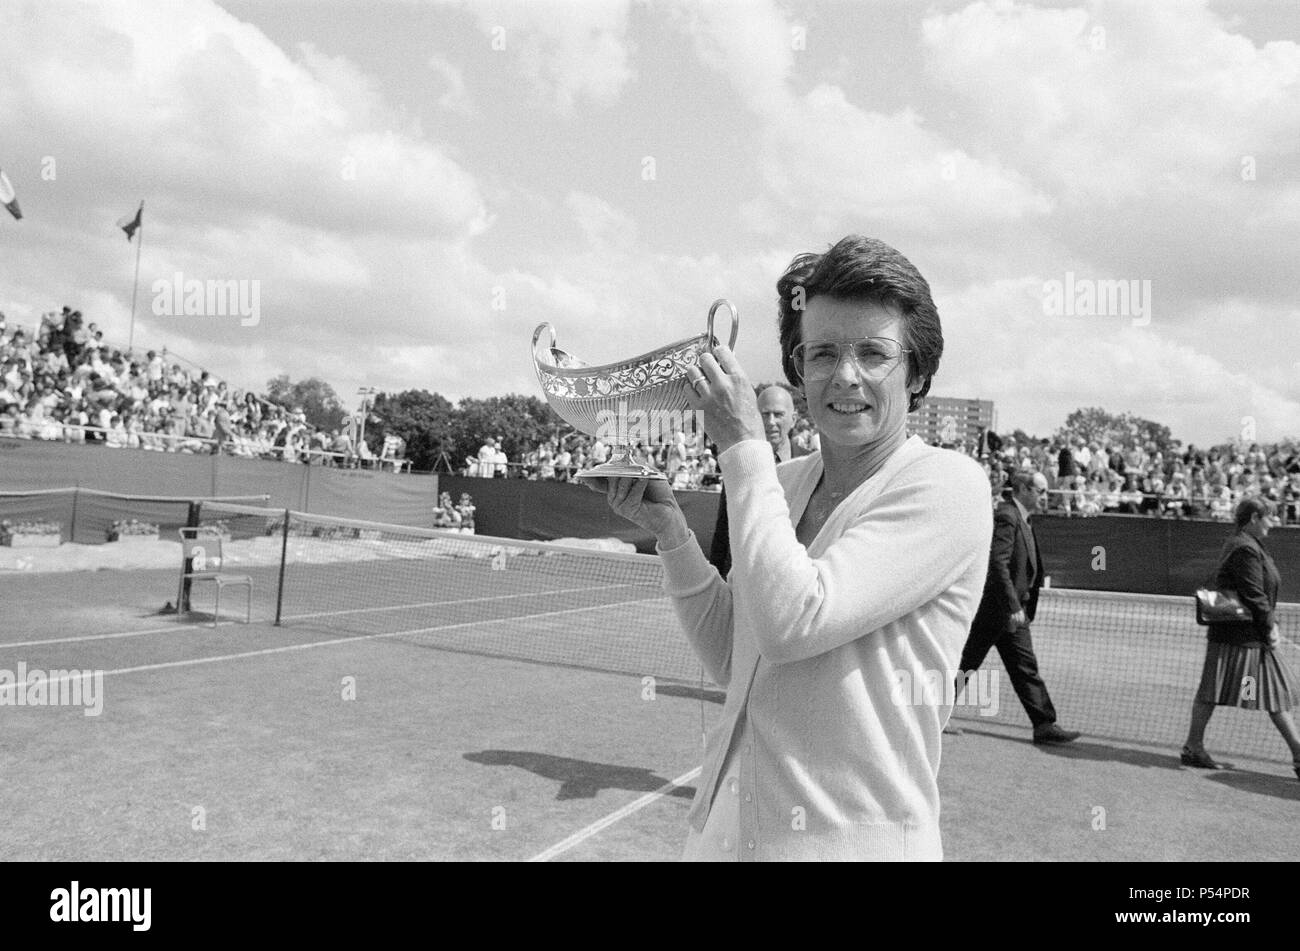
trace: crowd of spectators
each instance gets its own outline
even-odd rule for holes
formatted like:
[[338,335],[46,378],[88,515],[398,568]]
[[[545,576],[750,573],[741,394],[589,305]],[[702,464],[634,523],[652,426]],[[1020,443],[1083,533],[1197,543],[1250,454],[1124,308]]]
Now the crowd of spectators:
[[[332,432],[309,425],[301,409],[280,407],[248,391],[231,388],[205,370],[183,367],[163,350],[138,354],[106,345],[102,332],[75,309],[45,313],[36,332],[9,327],[0,313],[0,436],[184,453],[225,453],[246,457],[344,466],[402,464],[403,443],[388,436],[378,461],[358,435],[356,416]],[[1050,512],[1082,516],[1110,514],[1231,521],[1237,502],[1256,495],[1276,502],[1286,524],[1300,524],[1300,449],[1291,441],[1269,446],[1180,447],[1162,452],[1154,443],[1093,441],[1072,433],[1022,443],[986,431],[975,443],[959,442],[948,447],[979,459],[997,496],[1014,471],[1041,472],[1049,481]],[[462,475],[568,481],[585,468],[608,461],[615,448],[602,439],[574,433],[544,441],[511,463],[499,437],[488,437],[476,456],[464,460]],[[716,491],[722,486],[714,447],[702,433],[680,430],[634,447],[634,459],[664,472],[674,489]],[[818,449],[816,433],[807,417],[799,416],[790,439],[798,454]]]
[[[308,425],[304,412],[275,405],[252,392],[231,388],[205,370],[184,368],[163,351],[147,350],[143,355],[109,346],[94,322],[86,322],[81,312],[65,306],[61,312],[47,312],[35,333],[21,327],[10,329],[0,313],[0,436],[181,453],[226,453],[238,456],[346,466],[374,465],[373,454],[357,436],[352,419],[341,429],[328,431]],[[385,462],[398,459],[401,446],[385,447]]]
[[433,527],[443,529],[448,529],[474,535],[475,529],[475,507],[469,494],[463,492],[458,503],[453,503],[450,492],[441,492],[438,505],[433,509]]
[[1285,523],[1300,524],[1300,449],[1291,441],[1271,445],[1225,446],[1202,449],[1192,445],[1161,451],[1155,443],[1134,440],[1125,445],[1089,440],[1074,434],[1017,445],[1015,439],[985,435],[976,447],[954,446],[980,459],[996,492],[1014,471],[1040,472],[1049,480],[1049,512],[1080,516],[1111,514],[1231,521],[1237,504],[1245,498],[1263,497],[1276,503]]
[[[521,455],[513,464],[501,448],[501,440],[489,437],[475,458],[467,459],[462,474],[484,477],[518,477],[533,480],[571,481],[577,473],[609,461],[617,449],[599,437],[589,437],[575,433],[564,437],[547,440]],[[696,434],[679,431],[648,445],[642,440],[632,449],[635,461],[664,473],[675,489],[687,490],[720,491],[720,479],[714,447]]]
[[[988,475],[993,496],[1000,495],[1012,472],[1042,472],[1049,484],[1049,511],[1074,517],[1107,514],[1231,521],[1238,501],[1259,495],[1277,503],[1285,524],[1300,524],[1300,449],[1293,440],[1272,445],[1226,446],[1203,449],[1190,445],[1163,452],[1152,442],[1133,440],[1123,446],[1070,434],[1018,444],[1014,438],[985,433],[977,442],[959,441],[945,446],[978,459]],[[489,438],[476,459],[467,460],[461,474],[566,481],[580,471],[607,460],[612,448],[601,440],[574,434],[545,442],[511,463],[501,450],[500,439]],[[717,491],[721,482],[713,445],[691,433],[676,433],[650,446],[638,442],[633,457],[664,472],[675,489]],[[817,449],[817,434],[806,417],[799,416],[791,440],[799,454]]]
[[[578,472],[609,461],[618,449],[601,438],[572,433],[567,436],[547,440],[521,455],[516,462],[510,462],[503,450],[499,437],[489,437],[475,458],[466,459],[461,475],[485,477],[518,477],[533,480],[571,481]],[[721,491],[721,478],[716,458],[716,446],[704,436],[693,431],[679,430],[651,442],[638,441],[632,449],[633,458],[641,464],[651,466],[664,474],[675,490]],[[802,454],[818,449],[816,433],[809,420],[800,418],[790,438]]]

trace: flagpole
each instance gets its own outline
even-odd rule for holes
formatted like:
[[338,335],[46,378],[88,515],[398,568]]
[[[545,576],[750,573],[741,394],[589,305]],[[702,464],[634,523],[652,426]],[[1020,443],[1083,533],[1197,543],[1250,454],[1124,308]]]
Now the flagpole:
[[143,220],[142,213],[144,201],[141,200],[137,215],[140,221],[140,225],[138,229],[137,255],[136,259],[131,310],[131,318],[128,345],[128,353],[132,353],[133,345],[134,324],[139,277],[140,260],[143,241]]

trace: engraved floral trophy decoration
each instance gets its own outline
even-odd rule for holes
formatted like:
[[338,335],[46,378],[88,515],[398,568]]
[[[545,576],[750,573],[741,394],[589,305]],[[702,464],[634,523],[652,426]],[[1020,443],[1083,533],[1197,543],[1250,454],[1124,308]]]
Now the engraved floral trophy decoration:
[[[557,348],[555,328],[547,322],[537,327],[532,337],[532,357],[536,373],[547,402],[561,418],[585,434],[612,440],[614,449],[608,461],[577,474],[575,479],[628,477],[663,481],[666,477],[654,467],[641,464],[633,458],[634,434],[656,427],[656,420],[682,420],[690,408],[686,396],[688,369],[698,365],[700,357],[719,343],[713,334],[714,316],[720,307],[727,306],[731,316],[729,347],[734,347],[739,325],[738,313],[732,302],[719,298],[709,309],[706,332],[627,360],[593,367]],[[548,332],[550,342],[539,348],[539,340]]]

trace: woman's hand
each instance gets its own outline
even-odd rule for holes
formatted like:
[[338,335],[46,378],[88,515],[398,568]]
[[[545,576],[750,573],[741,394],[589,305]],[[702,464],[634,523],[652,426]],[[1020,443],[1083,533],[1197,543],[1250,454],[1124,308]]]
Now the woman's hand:
[[1277,649],[1280,645],[1280,630],[1279,626],[1276,622],[1269,633],[1268,646],[1272,649]]
[[629,478],[585,480],[593,490],[605,492],[608,504],[614,512],[655,535],[661,549],[668,550],[683,545],[689,536],[689,527],[667,481]]
[[704,411],[706,432],[717,445],[719,454],[739,442],[752,439],[765,442],[766,436],[753,387],[730,349],[722,344],[715,348],[716,357],[706,352],[700,359],[699,368],[688,373],[692,383],[686,394],[692,409]]

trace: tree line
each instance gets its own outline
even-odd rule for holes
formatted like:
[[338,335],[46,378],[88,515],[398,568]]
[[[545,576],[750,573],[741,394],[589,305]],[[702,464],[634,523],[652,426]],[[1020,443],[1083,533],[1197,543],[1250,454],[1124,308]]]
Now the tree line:
[[[517,394],[484,398],[465,397],[455,404],[442,395],[424,390],[408,390],[397,393],[378,393],[370,405],[364,439],[377,456],[387,434],[402,438],[414,470],[459,469],[468,457],[476,456],[486,437],[498,437],[512,462],[549,439],[558,440],[575,432],[540,397]],[[1076,435],[1088,442],[1121,446],[1153,444],[1163,454],[1182,446],[1168,426],[1128,413],[1113,414],[1099,407],[1083,407],[1072,412],[1052,437],[1058,441]],[[293,383],[283,374],[268,382],[267,399],[289,409],[301,408],[310,424],[328,432],[341,429],[349,416],[329,383],[314,377]],[[1009,434],[1021,445],[1040,440],[1018,428]],[[1223,440],[1225,446],[1241,442],[1240,436]],[[796,398],[797,409],[803,413],[802,399]]]
[[[455,404],[440,394],[422,390],[409,390],[397,393],[377,393],[368,407],[364,438],[374,455],[379,455],[386,435],[399,436],[406,444],[405,454],[415,471],[458,469],[468,457],[475,456],[487,437],[499,437],[503,450],[512,461],[549,439],[561,439],[575,430],[558,417],[540,397],[517,394],[480,399],[467,396]],[[327,433],[342,429],[349,416],[330,383],[315,377],[293,382],[285,374],[268,381],[266,399],[290,410],[301,409],[308,424]]]

